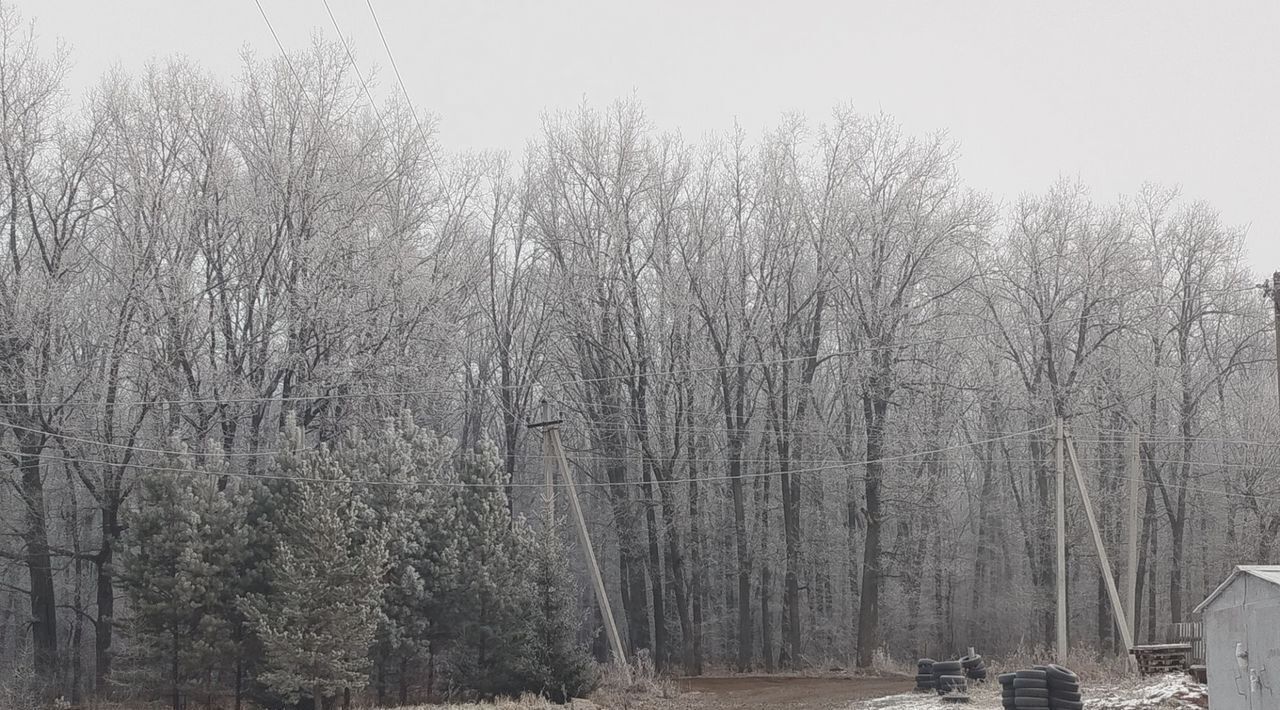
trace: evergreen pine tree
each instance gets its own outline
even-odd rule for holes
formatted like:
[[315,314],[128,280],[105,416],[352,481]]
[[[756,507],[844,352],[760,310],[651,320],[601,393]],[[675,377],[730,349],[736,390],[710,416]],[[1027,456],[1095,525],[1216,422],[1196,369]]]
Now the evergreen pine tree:
[[429,484],[442,482],[450,442],[416,425],[408,410],[387,420],[374,436],[349,439],[337,452],[345,470],[359,471],[359,478],[370,483],[359,490],[374,518],[374,524],[385,533],[388,553],[386,579],[375,643],[377,701],[385,703],[388,681],[393,677],[398,684],[400,703],[407,702],[409,678],[420,673],[422,664],[429,663],[432,640],[441,638],[434,601],[441,596],[440,588],[453,574],[452,528],[447,490]]
[[477,451],[463,455],[459,468],[459,485],[454,495],[459,560],[463,561],[455,575],[456,586],[450,593],[455,609],[450,618],[455,620],[454,639],[450,652],[451,680],[455,687],[484,696],[515,695],[526,689],[520,643],[528,634],[528,603],[532,596],[524,558],[518,552],[501,477],[501,468],[496,448],[486,441]]
[[286,434],[278,467],[296,480],[276,488],[279,502],[269,591],[246,599],[243,606],[264,654],[258,680],[276,696],[288,702],[328,708],[345,689],[358,690],[367,684],[370,646],[377,626],[386,565],[386,548],[383,531],[368,524],[373,515],[348,482],[352,472],[344,470],[331,450],[303,451],[299,445],[300,435],[291,425]]
[[[243,566],[243,521],[241,499],[236,490],[217,491],[214,469],[205,474],[159,471],[143,475],[136,508],[125,512],[126,532],[123,539],[120,581],[133,613],[125,629],[133,642],[131,654],[139,669],[153,669],[152,681],[166,687],[176,708],[184,693],[217,687],[237,673],[234,660],[240,656],[236,630],[239,618],[235,603]],[[197,470],[189,460],[174,460],[173,469]],[[129,675],[130,664],[124,662],[118,672]]]
[[581,620],[576,608],[576,589],[566,563],[564,547],[554,528],[535,533],[522,520],[517,527],[529,540],[525,546],[532,558],[530,616],[521,645],[523,661],[521,671],[527,688],[561,704],[574,697],[583,697],[597,686],[598,678],[595,664],[588,651],[578,640],[577,635]]

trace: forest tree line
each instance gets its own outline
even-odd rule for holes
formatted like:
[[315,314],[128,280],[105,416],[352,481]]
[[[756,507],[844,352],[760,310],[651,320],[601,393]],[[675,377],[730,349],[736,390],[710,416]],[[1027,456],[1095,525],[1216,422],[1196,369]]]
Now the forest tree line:
[[[1138,639],[1157,640],[1236,564],[1274,561],[1280,525],[1280,432],[1269,311],[1243,256],[1243,231],[1172,186],[1144,185],[1128,196],[1102,200],[1068,179],[1003,202],[966,187],[957,171],[957,145],[944,134],[909,135],[890,118],[839,107],[821,123],[790,116],[759,134],[737,127],[693,140],[652,125],[634,100],[549,114],[523,155],[444,152],[423,114],[396,100],[371,106],[343,47],[321,40],[287,57],[246,54],[240,74],[229,83],[182,59],[157,61],[135,76],[113,69],[81,97],[67,95],[67,53],[39,51],[30,27],[7,6],[0,14],[0,143],[4,252],[0,281],[0,521],[0,673],[23,672],[73,698],[121,691],[137,671],[168,678],[180,654],[157,645],[148,598],[179,557],[161,512],[201,511],[185,524],[223,531],[232,567],[281,580],[272,593],[185,620],[263,660],[271,640],[288,647],[285,610],[353,605],[335,624],[368,622],[345,638],[349,688],[398,678],[382,635],[395,625],[361,605],[392,587],[388,579],[349,599],[304,599],[319,590],[285,582],[319,572],[298,558],[308,531],[383,551],[351,563],[363,571],[392,569],[396,535],[467,537],[431,518],[485,510],[526,585],[561,558],[580,579],[554,588],[590,590],[577,545],[543,538],[541,402],[559,419],[626,648],[675,673],[873,663],[876,655],[943,655],[971,645],[992,653],[1053,643],[1053,422],[1062,417],[1073,435],[1117,574],[1123,576],[1128,436],[1142,435]],[[1120,644],[1080,505],[1067,510],[1071,644],[1109,654]],[[458,617],[423,594],[400,621],[416,629],[413,687],[467,659],[465,632],[452,632],[440,658],[430,655],[432,627]],[[406,464],[401,485],[371,486],[393,441],[388,426],[431,438],[431,462]],[[605,656],[594,598],[581,590],[562,619]],[[472,555],[461,566],[419,571],[424,590],[475,573]],[[243,667],[215,677],[223,693],[247,675]]]

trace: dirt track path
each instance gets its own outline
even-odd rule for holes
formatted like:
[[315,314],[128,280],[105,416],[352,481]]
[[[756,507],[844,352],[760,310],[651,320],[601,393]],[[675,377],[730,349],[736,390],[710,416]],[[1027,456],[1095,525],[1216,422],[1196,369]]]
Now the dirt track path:
[[682,691],[681,700],[694,708],[797,708],[812,710],[831,710],[847,708],[854,701],[886,696],[910,691],[913,684],[911,679],[903,677],[862,677],[854,678],[822,677],[814,678],[767,676],[739,676],[735,677],[700,677],[680,679],[679,684]]

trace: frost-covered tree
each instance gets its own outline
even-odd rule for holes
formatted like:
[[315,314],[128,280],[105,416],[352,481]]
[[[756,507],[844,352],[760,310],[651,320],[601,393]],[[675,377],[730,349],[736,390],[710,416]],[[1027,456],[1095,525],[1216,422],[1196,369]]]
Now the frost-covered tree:
[[448,597],[452,602],[445,618],[450,619],[453,642],[450,652],[450,679],[455,688],[487,696],[517,694],[526,689],[522,671],[523,660],[520,640],[527,634],[528,614],[527,602],[531,598],[527,565],[528,561],[515,534],[504,491],[500,459],[493,443],[485,442],[475,451],[463,455],[453,501],[459,560],[463,561],[456,570]]
[[440,486],[448,474],[447,460],[448,440],[416,424],[411,413],[405,410],[397,417],[388,418],[373,435],[349,438],[336,452],[345,470],[358,471],[360,479],[366,483],[359,492],[375,525],[385,536],[388,560],[374,648],[374,680],[379,703],[385,702],[388,683],[393,676],[398,685],[399,702],[406,704],[410,677],[417,674],[424,662],[430,666],[432,641],[441,637],[440,613],[437,607],[456,566],[456,545],[453,538],[448,491]]
[[[354,493],[351,475],[329,448],[308,451],[288,446],[280,453],[277,467],[291,479],[279,492],[283,506],[278,509],[270,591],[244,600],[244,607],[263,652],[263,667],[257,678],[272,695],[291,703],[313,702],[315,707],[330,708],[340,694],[366,686],[369,667],[369,652],[377,627],[387,559],[385,535],[377,526],[368,525],[372,518],[368,505]],[[297,429],[293,428],[281,440],[301,440]]]
[[[243,521],[244,496],[235,487],[218,491],[213,470],[191,469],[178,460],[171,470],[151,472],[142,479],[136,508],[129,511],[120,579],[133,611],[127,625],[134,652],[131,666],[167,688],[176,709],[184,693],[202,690],[212,692],[237,675],[243,651],[240,615],[235,605],[246,576],[248,549]],[[128,668],[120,670],[122,678],[137,674]]]
[[528,526],[520,525],[526,539],[524,548],[531,557],[530,574],[531,600],[525,633],[521,646],[523,659],[522,674],[529,689],[560,703],[574,697],[584,697],[598,682],[596,667],[586,648],[578,641],[577,632],[581,622],[581,615],[576,605],[576,589],[568,568],[564,548],[554,528],[544,529],[533,537]]

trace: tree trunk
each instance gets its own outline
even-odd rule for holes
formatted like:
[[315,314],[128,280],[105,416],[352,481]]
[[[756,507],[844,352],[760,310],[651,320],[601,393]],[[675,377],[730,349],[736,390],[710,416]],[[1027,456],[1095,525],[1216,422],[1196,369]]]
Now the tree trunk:
[[101,698],[108,692],[108,677],[111,671],[113,634],[114,630],[114,548],[121,531],[119,521],[120,495],[113,485],[102,493],[100,530],[101,534],[100,546],[95,559],[96,585],[96,604],[97,622],[95,628],[95,692]]
[[[883,479],[883,464],[880,460],[883,454],[884,426],[889,402],[880,395],[867,394],[863,399],[866,433],[865,452],[866,458],[865,505],[866,531],[864,542],[857,639],[857,667],[870,668],[879,640],[878,628],[881,569],[881,530],[882,522],[881,483]],[[881,388],[884,384],[872,383],[873,390]]]
[[[661,555],[661,547],[659,539],[658,502],[655,498],[651,463],[647,460],[642,462],[642,479],[644,483],[646,532],[648,544],[648,556],[650,591],[652,597],[654,650],[653,657],[655,669],[662,670],[666,668],[669,658],[664,591],[665,585]],[[662,527],[669,525],[668,521],[662,520]]]
[[689,491],[688,496],[692,569],[690,577],[690,589],[692,636],[692,659],[689,671],[691,675],[701,675],[703,666],[703,638],[704,572],[700,518],[700,490],[697,465],[699,450],[697,446],[698,437],[693,437],[692,442],[689,467]]
[[784,595],[784,626],[783,665],[790,668],[799,667],[801,650],[799,576],[800,554],[800,489],[798,479],[788,471],[788,460],[780,453],[780,467],[783,471],[781,478],[785,550],[786,561]]
[[1170,530],[1171,536],[1170,544],[1171,548],[1169,579],[1170,621],[1176,623],[1182,621],[1182,599],[1184,551],[1185,515],[1178,515],[1171,522]]
[[1148,594],[1147,623],[1147,636],[1148,642],[1157,642],[1161,640],[1157,635],[1157,617],[1158,611],[1156,591],[1156,581],[1158,569],[1159,539],[1158,531],[1153,531],[1150,540],[1151,544],[1150,557],[1151,562],[1148,568],[1147,590]]
[[26,549],[25,560],[30,579],[31,630],[33,643],[35,676],[43,694],[55,693],[59,680],[59,661],[57,647],[57,628],[55,594],[46,520],[43,480],[41,473],[41,455],[42,445],[34,435],[20,437],[19,467],[21,474],[21,492],[26,512],[22,539]]
[[686,578],[687,572],[682,551],[682,541],[670,484],[665,482],[672,477],[669,472],[659,476],[658,490],[665,524],[662,528],[665,532],[666,553],[669,570],[668,579],[675,601],[681,632],[681,663],[686,673],[692,673],[693,657],[693,631],[689,605],[690,601]]
[[751,590],[751,556],[748,548],[745,495],[742,473],[741,451],[742,443],[739,433],[732,433],[730,449],[730,474],[733,503],[736,558],[738,569],[738,580],[737,599],[738,617],[737,670],[742,673],[751,670],[751,662],[753,641],[752,634]]
[[[605,468],[607,478],[611,484],[609,494],[618,534],[620,587],[628,638],[632,651],[651,648],[647,597],[648,591],[645,570],[645,543],[641,525],[638,520],[630,487],[626,485],[626,450],[622,432],[623,426],[601,419],[603,424],[597,433],[603,451],[610,462]],[[608,393],[599,398],[607,411],[618,413],[622,409]]]
[[772,674],[775,670],[771,605],[771,587],[772,583],[768,548],[769,534],[770,476],[765,476],[758,479],[762,492],[761,499],[757,501],[759,510],[761,549],[760,587],[759,591],[761,615],[761,642],[762,658],[765,671]]

